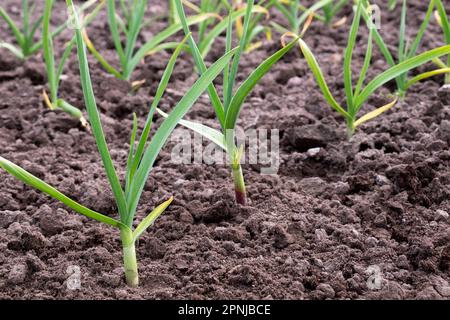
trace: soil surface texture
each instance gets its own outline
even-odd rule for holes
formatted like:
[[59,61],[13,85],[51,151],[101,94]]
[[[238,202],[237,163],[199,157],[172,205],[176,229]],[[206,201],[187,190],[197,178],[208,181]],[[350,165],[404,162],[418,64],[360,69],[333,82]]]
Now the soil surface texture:
[[[256,87],[244,104],[239,123],[243,129],[280,129],[279,171],[277,175],[261,175],[261,165],[243,165],[249,200],[246,207],[235,206],[230,169],[225,165],[190,164],[180,165],[171,161],[172,147],[178,142],[171,140],[163,149],[148,180],[136,218],[138,222],[156,206],[173,195],[175,201],[142,237],[137,246],[140,286],[135,289],[127,287],[123,277],[121,244],[116,230],[84,217],[0,171],[0,299],[386,299],[450,299],[450,89],[443,87],[443,77],[439,76],[411,88],[405,99],[384,115],[363,125],[349,141],[343,119],[325,102],[305,61],[296,47],[280,61]],[[22,62],[5,50],[0,50],[0,155],[18,164],[86,206],[116,218],[117,212],[93,137],[75,120],[62,112],[46,110],[40,94],[47,85],[42,53]],[[135,94],[130,94],[130,85],[107,74],[93,58],[89,57],[94,90],[111,153],[119,174],[123,178],[132,124],[132,111],[137,113],[141,129],[170,52],[149,55],[133,74],[133,80],[146,80]],[[304,39],[317,56],[332,91],[344,104],[342,62],[351,16],[346,24],[332,29],[315,20]],[[180,57],[160,108],[169,112],[197,78],[191,57],[184,52]],[[84,110],[75,49],[64,70],[60,96]],[[88,27],[91,39],[108,60],[118,65],[104,12]],[[279,48],[279,35],[274,35],[273,40],[243,57],[238,79],[242,80],[264,59]],[[376,1],[383,8],[381,32],[393,49],[396,45],[401,10],[387,11],[385,1]],[[187,114],[187,118],[218,128],[209,99],[205,93]],[[426,1],[412,0],[408,2],[408,36],[414,37],[427,6]],[[362,110],[366,112],[391,101],[395,86],[393,82],[376,92]],[[443,45],[443,35],[433,18],[420,51]],[[362,27],[354,57],[355,75],[359,74],[366,48],[367,31]],[[142,44],[168,23],[163,17],[142,30],[138,43]],[[371,79],[388,67],[379,51],[375,49],[369,75]],[[20,1],[0,0],[1,5],[18,21],[20,14]],[[66,20],[65,1],[57,1],[52,23],[56,25]],[[206,59],[210,62],[222,55],[225,41],[222,34]],[[54,40],[58,56],[74,31],[68,30]],[[146,16],[165,15],[166,5],[152,3]],[[15,41],[3,20],[0,24],[0,39]],[[155,116],[153,131],[163,120]],[[273,11],[272,17],[282,23],[282,17]],[[339,16],[350,15],[352,9],[346,9]],[[72,287],[79,274],[80,287]],[[181,32],[173,40],[182,39]]]

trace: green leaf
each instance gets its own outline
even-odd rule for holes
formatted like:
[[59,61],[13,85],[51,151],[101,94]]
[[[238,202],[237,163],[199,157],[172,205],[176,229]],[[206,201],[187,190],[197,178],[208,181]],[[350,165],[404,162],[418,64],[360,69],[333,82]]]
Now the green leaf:
[[345,52],[344,59],[344,64],[343,68],[344,74],[344,83],[345,91],[347,102],[347,110],[351,115],[353,112],[353,94],[352,71],[352,67],[351,69],[353,50],[355,45],[359,27],[361,18],[362,3],[359,0],[357,10],[354,17],[350,31],[348,42]]
[[[217,117],[223,129],[225,123],[225,114],[223,105],[219,97],[216,89],[212,81],[208,87],[208,93]],[[191,34],[188,39],[188,43],[196,65],[200,73],[203,74],[206,70],[206,66],[203,60],[202,56]],[[186,36],[191,33],[189,27],[188,23],[181,0],[174,0],[183,30]]]
[[12,53],[18,58],[22,60],[25,58],[21,50],[13,45],[9,43],[4,42],[0,42],[0,48],[4,48],[8,50]]
[[56,104],[58,98],[57,94],[58,80],[56,77],[55,65],[53,45],[50,28],[50,21],[53,3],[53,0],[45,0],[45,6],[43,22],[43,32],[42,39],[44,46],[44,58],[47,71],[48,80],[50,91],[50,99],[52,104]]
[[93,44],[89,38],[87,33],[84,29],[82,36],[83,34],[83,40],[91,53],[97,60],[102,66],[104,69],[114,76],[119,79],[124,79],[124,77],[123,73],[121,73],[110,64],[106,60],[98,51]]
[[82,112],[77,108],[73,106],[67,102],[61,99],[57,99],[57,101],[55,102],[57,106],[65,112],[74,117],[78,119],[81,119],[83,116]]
[[314,76],[318,85],[322,92],[326,101],[328,102],[330,106],[338,112],[348,120],[350,119],[350,115],[342,108],[332,95],[324,77],[323,73],[316,59],[311,51],[305,42],[300,38],[299,41],[300,48]]
[[391,10],[395,9],[398,0],[388,0],[388,6],[389,10]]
[[[232,95],[233,88],[229,86],[230,82],[229,83],[230,69],[230,65],[228,65],[224,68],[223,75],[223,100],[224,106],[228,106]],[[231,50],[232,46],[232,35],[233,29],[232,24],[231,11],[229,11],[228,20],[228,22],[226,34],[226,41],[225,52],[227,52]]]
[[215,40],[227,29],[228,25],[228,21],[231,17],[232,22],[236,21],[239,18],[243,17],[246,12],[246,8],[240,9],[231,13],[232,14],[226,17],[212,28],[203,39],[199,44],[198,47],[202,57],[205,57],[210,50]]
[[201,76],[177,104],[167,119],[165,119],[156,132],[149,145],[146,149],[138,169],[135,175],[132,188],[130,191],[130,197],[128,203],[128,212],[135,212],[146,181],[157,156],[175,127],[194,103],[229,62],[230,59],[237,49],[233,49],[219,59],[205,72]]
[[75,43],[74,41],[70,41],[67,45],[64,51],[58,66],[58,69],[56,75],[57,82],[57,86],[59,87],[59,83],[61,80],[61,78],[63,70],[65,63],[69,57]]
[[0,167],[18,179],[30,186],[35,188],[40,191],[44,192],[53,198],[60,201],[77,212],[88,217],[98,221],[103,222],[112,226],[121,228],[122,224],[121,222],[87,208],[71,199],[66,196],[54,188],[25,170],[13,163],[2,157],[0,157]]
[[440,21],[442,25],[442,27],[447,44],[450,44],[450,24],[449,20],[447,16],[446,10],[441,0],[433,0],[435,1],[437,10],[440,17]]
[[367,47],[363,65],[357,84],[355,88],[354,95],[356,97],[358,96],[364,83],[370,64],[372,58],[373,40],[372,42],[373,34],[373,28],[370,28]]
[[288,22],[291,29],[290,31],[296,34],[298,33],[298,30],[296,30],[296,19],[297,17],[292,14],[279,0],[275,0],[273,3],[274,6],[281,12]]
[[425,16],[424,20],[421,25],[414,41],[412,45],[407,54],[407,58],[410,58],[416,55],[419,46],[423,38],[425,32],[429,24],[429,22],[431,18],[434,6],[434,0],[432,0],[429,5]]
[[226,115],[225,128],[228,129],[234,129],[243,103],[248,95],[254,87],[266,73],[270,70],[272,66],[288,52],[297,42],[301,38],[297,38],[289,43],[288,45],[282,48],[268,58],[259,65],[240,86],[231,100],[229,108]]
[[437,75],[444,74],[449,74],[450,72],[450,68],[446,67],[447,68],[443,68],[427,72],[420,74],[413,78],[408,81],[406,85],[406,89],[407,89],[416,83],[422,80],[424,80]]
[[80,77],[87,111],[95,140],[110,184],[117,203],[121,221],[127,214],[127,207],[124,194],[109,152],[96,103],[91,80],[85,45],[81,31],[82,26],[78,17],[78,14],[75,9],[71,0],[65,0],[74,17],[76,25],[76,30],[75,28],[79,64],[80,68]]
[[119,61],[121,62],[122,68],[126,63],[126,62],[124,50],[121,42],[120,35],[118,29],[116,18],[115,0],[107,0],[107,5],[108,23],[109,27],[116,51],[119,57]]
[[269,22],[272,27],[278,32],[281,34],[285,34],[291,32],[290,30],[273,21],[271,21]]
[[366,114],[354,122],[353,126],[352,130],[353,129],[362,124],[380,115],[385,112],[391,108],[396,104],[398,99],[395,99],[394,101],[372,111]]
[[320,0],[315,3],[310,7],[305,10],[303,14],[298,18],[298,24],[301,25],[303,24],[311,13],[315,13],[319,10],[323,8],[325,6],[333,2],[333,0]]
[[[126,35],[125,56],[125,63],[123,73],[125,79],[129,79],[133,70],[135,69],[135,66],[130,65],[135,48],[137,38],[142,27],[142,21],[144,16],[145,10],[147,6],[148,0],[140,0],[140,2],[133,7],[133,12],[131,12],[131,22],[128,26],[128,30]],[[111,1],[116,1],[114,0],[108,0]]]
[[399,62],[401,62],[405,60],[406,56],[406,13],[407,9],[406,4],[406,0],[402,0],[402,7],[400,20],[399,41],[398,54],[399,58]]
[[[142,158],[145,148],[150,132],[154,112],[164,94],[172,74],[176,61],[184,46],[187,39],[190,35],[190,34],[180,42],[169,60],[159,84],[158,88],[152,103],[143,131],[139,140],[138,146],[135,153],[130,170],[130,182],[131,182]],[[128,198],[128,192],[127,195]]]
[[133,122],[132,133],[130,139],[130,147],[128,157],[127,159],[126,172],[125,195],[127,195],[129,191],[129,189],[131,182],[131,170],[133,161],[135,145],[138,126],[138,124],[137,117],[135,112],[133,112]]
[[424,64],[436,58],[450,53],[450,45],[446,45],[432,50],[427,51],[423,53],[412,58],[410,58],[402,62],[395,66],[390,68],[379,75],[375,78],[366,86],[358,97],[355,101],[355,105],[357,110],[359,110],[363,103],[380,87],[391,80],[406,72]]
[[[387,62],[390,67],[395,66],[396,63],[393,56],[378,30],[376,28],[372,28],[373,36],[376,43]],[[367,14],[366,10],[362,10],[362,15],[366,22],[367,23],[371,22],[371,18]],[[367,8],[369,4],[367,0],[361,0],[364,1],[365,8]],[[397,81],[397,86],[400,87],[401,85],[399,81]]]
[[20,47],[23,49],[25,38],[24,40],[24,36],[20,31],[18,27],[15,23],[7,13],[1,6],[0,9],[0,15],[5,21],[6,22],[13,33]]
[[[207,126],[196,122],[185,120],[184,119],[179,121],[179,125],[181,125],[189,129],[190,129],[206,138],[217,145],[225,151],[227,151],[226,143],[224,135],[219,131]],[[157,108],[157,112],[162,116],[166,118],[170,115]]]
[[[147,56],[149,56],[155,54],[155,53],[167,50],[172,50],[176,49],[179,45],[179,42],[167,42],[160,44],[155,47],[149,51],[146,55]],[[182,50],[186,52],[190,52],[190,49],[188,45],[183,45],[182,48]]]
[[[444,37],[446,44],[450,44],[450,25],[449,18],[448,18],[446,10],[441,0],[435,0],[436,5],[442,27],[444,33]],[[447,57],[447,66],[450,66],[450,53]],[[448,83],[450,83],[450,76],[448,75],[447,74],[446,81]]]
[[[229,76],[228,79],[228,92],[229,96],[225,99],[231,103],[232,98],[233,90],[238,69],[241,55],[244,51],[246,46],[248,36],[249,26],[254,0],[251,0],[246,2],[246,11],[244,19],[244,24],[242,36],[240,40],[239,48],[233,58]],[[224,107],[226,117],[228,117],[228,111],[229,105],[225,104]],[[226,123],[224,127],[228,128]]]
[[140,223],[133,232],[133,240],[136,241],[148,227],[150,227],[154,222],[166,209],[172,202],[173,200],[173,196],[169,199],[157,207],[145,218]]
[[[83,27],[90,23],[104,5],[104,1],[100,1],[98,5],[85,19],[83,23]],[[57,36],[67,29],[68,26],[71,20],[67,20],[67,21],[60,25],[53,31],[51,35],[52,37],[53,38]],[[34,54],[42,48],[43,44],[42,38],[41,40],[35,43],[29,50],[28,55],[30,55]],[[84,2],[80,7],[79,11],[82,12],[86,11],[88,9],[92,6],[97,3],[98,0],[91,0]]]
[[[129,63],[131,71],[132,69],[133,71],[140,62],[147,54],[155,49],[159,45],[164,41],[182,29],[182,23],[178,23],[170,26],[152,37],[152,39],[142,46],[134,55],[131,59]],[[188,26],[196,24],[216,16],[207,13],[203,13],[189,18],[186,22]]]

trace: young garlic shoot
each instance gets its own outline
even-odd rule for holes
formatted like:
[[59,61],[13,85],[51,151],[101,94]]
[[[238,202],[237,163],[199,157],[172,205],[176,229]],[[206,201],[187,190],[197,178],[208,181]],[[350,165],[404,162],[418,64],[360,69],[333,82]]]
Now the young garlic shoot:
[[396,8],[398,0],[389,0],[388,3],[388,9],[392,11],[393,10]]
[[[198,13],[211,13],[216,15],[221,21],[220,13],[226,6],[228,4],[226,0],[200,0],[200,6],[196,7],[195,5],[188,1],[183,2],[186,6],[190,6],[191,9]],[[203,41],[203,40],[207,33],[208,29],[216,20],[212,18],[204,21],[198,24],[198,33],[197,37],[199,42]],[[172,2],[174,14],[178,17],[174,0],[169,0]],[[177,22],[179,23],[180,21],[178,18]]]
[[[214,15],[214,17],[210,18],[198,23],[198,30],[197,34],[198,40],[200,43],[204,38],[208,31],[208,29],[217,19],[222,21],[222,17],[220,15],[221,11],[229,6],[228,0],[200,0],[199,6],[188,0],[183,0],[183,4],[192,11],[197,14],[204,13]],[[169,0],[169,20],[171,24],[181,23],[176,10],[175,0]]]
[[[241,161],[243,154],[243,145],[236,147],[235,136],[236,123],[242,108],[243,103],[248,95],[259,81],[271,68],[282,57],[296,44],[295,40],[285,47],[281,49],[261,63],[243,82],[235,91],[236,76],[239,68],[240,58],[244,51],[244,45],[247,39],[250,21],[253,10],[253,0],[247,2],[243,26],[243,35],[240,40],[240,45],[232,61],[228,63],[223,72],[223,95],[221,100],[213,83],[209,86],[208,91],[212,105],[215,111],[220,127],[220,131],[196,122],[181,120],[180,124],[202,135],[211,141],[215,143],[225,151],[230,159],[235,192],[236,202],[242,205],[246,205],[246,188],[241,165]],[[185,33],[188,37],[188,42],[190,51],[194,58],[196,66],[202,76],[207,68],[206,67],[200,51],[194,39],[191,35],[184,10],[181,0],[175,0],[177,11]],[[230,50],[232,45],[233,19],[233,11],[228,16],[226,36],[226,53]],[[163,116],[167,115],[158,109]]]
[[[265,0],[261,0],[258,4],[254,4],[252,9],[255,14],[251,19],[249,24],[246,39],[246,43],[242,45],[244,45],[244,51],[248,53],[259,48],[263,45],[263,41],[257,40],[260,34],[264,34],[267,41],[270,41],[272,37],[271,32],[271,28],[263,24],[263,20],[269,20],[270,16],[268,8],[269,2]],[[235,24],[236,26],[236,34],[239,40],[243,37],[243,24],[242,17],[238,17]],[[234,5],[235,11],[240,9],[245,11],[247,5],[241,0],[235,0]],[[232,7],[226,5],[226,9],[230,12]]]
[[[450,45],[445,46],[430,50],[416,56],[410,57],[384,71],[369,82],[363,88],[371,62],[373,45],[372,40],[375,36],[376,32],[376,28],[371,19],[366,19],[369,32],[368,43],[362,69],[356,85],[353,85],[351,65],[352,67],[352,58],[362,15],[367,13],[361,1],[358,4],[349,35],[347,47],[345,51],[343,67],[344,71],[344,85],[346,100],[346,109],[339,104],[332,94],[327,84],[322,71],[314,55],[309,47],[303,39],[298,40],[301,51],[312,72],[317,83],[325,99],[331,107],[344,117],[346,121],[349,138],[353,135],[357,127],[370,120],[380,115],[395,105],[398,99],[397,99],[358,118],[358,114],[364,104],[376,90],[388,82],[399,77],[409,71],[450,52]],[[417,79],[413,79],[408,82],[410,86]]]
[[[121,18],[116,7],[116,0],[106,0],[109,26],[116,53],[120,64],[120,70],[113,67],[100,53],[95,47],[93,43],[90,39],[86,30],[83,34],[84,40],[89,50],[105,70],[119,79],[129,81],[133,72],[138,65],[146,56],[159,51],[171,48],[175,48],[178,44],[176,42],[162,43],[170,37],[182,29],[180,23],[173,24],[162,31],[153,36],[153,38],[136,50],[138,37],[143,26],[143,20],[148,0],[137,0],[129,2],[120,1],[121,9],[124,12],[125,20]],[[188,18],[189,25],[196,24],[213,17],[211,14],[205,13]],[[120,37],[123,33],[125,40],[123,45]]]
[[268,5],[267,9],[274,7],[284,16],[287,22],[288,26],[283,26],[273,21],[270,22],[273,28],[282,34],[290,33],[295,34],[299,34],[303,25],[307,20],[311,14],[319,19],[326,20],[316,12],[333,3],[333,0],[322,0],[315,2],[312,6],[308,8],[301,5],[300,0],[281,1],[279,0],[271,0]]
[[[437,9],[435,13],[436,19],[443,31],[444,35],[445,43],[450,45],[450,25],[449,18],[447,14],[446,10],[441,0],[435,0],[436,7]],[[444,70],[450,68],[450,55],[448,55],[445,63],[440,59],[438,58],[432,61],[441,69],[439,70]],[[446,73],[445,83],[450,85],[450,73]]]
[[[18,58],[23,60],[35,54],[43,48],[43,39],[36,40],[36,33],[41,26],[44,18],[44,14],[38,15],[35,10],[35,0],[31,5],[29,0],[21,0],[21,14],[22,20],[20,26],[14,21],[4,8],[0,7],[0,17],[5,21],[15,38],[16,44],[11,43],[4,41],[0,41],[0,49],[3,48],[8,50]],[[51,35],[52,38],[57,36],[69,27],[67,21],[56,28]],[[81,6],[80,10],[85,11],[97,2],[97,0],[91,0],[86,2]],[[32,20],[33,16],[37,18],[33,22]]]
[[[236,25],[237,33],[240,40],[242,32],[242,19],[246,12],[246,4],[236,5],[236,9],[230,11],[231,7],[227,0],[214,0],[216,1],[202,0],[205,6],[197,7],[190,2],[183,0],[181,1],[185,6],[199,14],[201,13],[210,15],[218,18],[219,22],[213,26],[210,30],[208,28],[211,24],[211,18],[201,22],[198,24],[199,30],[197,34],[197,45],[201,55],[204,59],[210,51],[214,42],[221,34],[227,30],[229,20]],[[262,32],[266,32],[266,37],[269,41],[271,37],[270,31],[267,27],[262,25],[261,21],[264,16],[268,20],[269,13],[265,6],[265,0],[263,0],[257,5],[252,5],[252,11],[253,17],[249,25],[249,35],[246,39],[245,47],[244,51],[249,52],[259,47],[263,44],[259,41],[254,42],[255,38]],[[230,12],[231,11],[230,15],[223,18],[221,18],[219,14],[221,9],[225,9]],[[217,6],[207,6],[211,3],[217,4]],[[175,0],[172,0],[176,10]]]
[[[69,57],[75,43],[75,38],[68,42],[58,65],[56,67],[53,43],[53,38],[50,23],[54,0],[45,0],[45,5],[43,19],[42,41],[43,45],[43,53],[47,74],[50,96],[43,89],[43,97],[45,105],[51,110],[60,109],[74,117],[80,120],[81,124],[85,127],[87,127],[88,123],[80,110],[59,97],[58,92],[63,70],[65,63]],[[103,6],[103,2],[101,2],[87,17],[84,22],[84,26],[93,20]]]
[[[431,0],[423,21],[413,42],[408,46],[408,40],[406,34],[407,4],[407,0],[402,0],[402,8],[400,22],[398,51],[397,58],[397,63],[393,54],[379,32],[376,28],[373,31],[373,38],[390,67],[394,66],[398,63],[402,63],[410,59],[416,55],[430,21],[430,20],[436,0]],[[444,64],[441,64],[438,69],[420,74],[410,79],[408,76],[408,70],[395,78],[397,89],[397,94],[400,98],[404,98],[409,88],[413,85],[422,80],[441,74],[448,74],[450,71],[449,67]],[[367,10],[362,10],[362,16],[367,22],[372,18],[370,12],[371,6],[368,0],[359,0]],[[438,57],[433,59],[435,63],[440,61]]]
[[179,121],[228,63],[236,50],[231,50],[213,64],[199,78],[176,105],[170,115],[165,119],[157,130],[147,145],[154,113],[164,93],[174,68],[175,63],[187,37],[176,48],[169,61],[162,77],[143,130],[138,140],[137,137],[137,120],[134,114],[128,159],[126,165],[126,172],[124,186],[120,182],[107,145],[93,91],[86,51],[82,33],[82,25],[71,0],[65,0],[75,23],[75,31],[82,88],[90,124],[100,155],[109,182],[114,196],[118,211],[119,219],[113,218],[90,209],[71,199],[40,179],[13,163],[0,156],[0,167],[18,179],[60,201],[75,211],[88,217],[116,228],[120,233],[123,252],[123,262],[127,284],[133,287],[139,286],[135,243],[143,233],[165,210],[174,199],[171,197],[159,205],[133,229],[133,223],[139,201],[150,172],[159,153]]
[[318,19],[324,21],[327,25],[331,25],[335,26],[339,26],[343,24],[347,21],[347,17],[344,17],[333,23],[333,20],[334,22],[336,16],[340,13],[345,6],[349,4],[350,0],[334,0],[322,7],[323,15],[324,16],[318,15],[317,16]]

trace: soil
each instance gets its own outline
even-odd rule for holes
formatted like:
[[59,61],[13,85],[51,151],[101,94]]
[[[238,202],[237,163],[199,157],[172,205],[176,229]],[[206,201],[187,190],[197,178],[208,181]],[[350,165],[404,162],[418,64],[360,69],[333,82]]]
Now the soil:
[[[116,230],[81,216],[59,203],[19,182],[0,170],[0,299],[367,299],[450,299],[450,92],[442,86],[443,76],[415,85],[403,101],[384,115],[362,126],[350,141],[345,138],[345,122],[324,101],[304,60],[294,49],[280,61],[256,87],[246,102],[239,123],[245,128],[276,128],[281,131],[280,169],[278,175],[261,175],[258,165],[244,165],[249,201],[246,207],[235,206],[229,167],[214,165],[177,165],[171,161],[172,140],[162,151],[146,185],[136,221],[173,194],[175,201],[140,240],[137,247],[141,285],[136,289],[127,287],[123,278],[121,248]],[[39,95],[47,83],[41,54],[22,62],[2,49],[0,56],[0,154],[23,167],[90,208],[115,217],[116,210],[93,137],[67,114],[46,110]],[[125,165],[132,122],[131,112],[137,112],[141,129],[148,107],[170,53],[159,53],[147,58],[133,74],[133,80],[147,80],[137,93],[129,95],[129,84],[112,78],[90,57],[95,92],[112,156],[121,177]],[[305,38],[318,57],[333,92],[343,102],[342,57],[350,23],[337,28],[328,28],[315,21]],[[191,57],[183,53],[161,105],[168,112],[196,78]],[[72,55],[66,69],[60,95],[75,105],[83,107],[76,56]],[[116,60],[103,11],[90,27],[91,38],[111,62]],[[279,42],[270,42],[243,58],[240,80],[279,46]],[[203,95],[186,117],[217,127],[207,95]],[[383,11],[382,32],[389,43],[395,46],[400,15],[398,7],[394,12]],[[409,35],[413,36],[426,9],[426,1],[410,0],[408,16]],[[365,112],[388,102],[394,82],[376,93],[364,107]],[[438,26],[433,21],[420,50],[430,49],[443,44]],[[358,38],[354,64],[356,75],[363,61],[367,32],[363,31]],[[145,28],[139,40],[141,44],[167,23],[163,19]],[[375,49],[371,77],[387,68],[383,58]],[[18,20],[19,2],[11,0],[2,0],[0,4]],[[65,20],[65,6],[63,1],[56,3],[55,24]],[[209,62],[221,55],[224,41],[222,36],[208,58]],[[68,286],[79,269],[82,286],[70,291]],[[68,30],[54,42],[59,50],[72,34]],[[3,21],[0,25],[0,39],[13,40]],[[164,5],[152,5],[150,15],[167,12]],[[154,128],[162,122],[159,116]]]

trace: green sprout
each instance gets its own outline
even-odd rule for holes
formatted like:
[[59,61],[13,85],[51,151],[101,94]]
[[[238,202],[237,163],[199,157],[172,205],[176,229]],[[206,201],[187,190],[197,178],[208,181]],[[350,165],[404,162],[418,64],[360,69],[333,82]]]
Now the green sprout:
[[[444,6],[441,0],[434,0],[437,8],[436,15],[437,20],[443,31],[446,44],[450,44],[450,26],[449,19]],[[450,55],[448,55],[446,63],[444,63],[441,59],[437,58],[433,61],[437,66],[443,70],[450,68]],[[446,73],[445,83],[450,85],[450,74]]]
[[[242,18],[246,15],[246,5],[240,1],[235,1],[234,5],[235,9],[232,11],[232,5],[226,0],[202,0],[199,7],[186,0],[181,0],[185,6],[198,14],[209,14],[210,18],[203,21],[198,24],[197,45],[203,58],[207,56],[211,49],[214,42],[221,34],[227,30],[229,20],[236,25],[236,29],[239,40],[242,38],[243,30]],[[258,4],[252,6],[252,12],[253,16],[248,27],[248,34],[245,38],[246,42],[242,43],[245,52],[249,52],[258,48],[262,45],[262,41],[256,41],[256,38],[262,33],[266,32],[266,39],[271,40],[271,34],[270,28],[262,24],[263,18],[268,19],[269,13],[266,7],[266,0],[261,0]],[[222,18],[219,13],[224,9],[231,13],[227,16]],[[213,25],[214,17],[220,20],[217,24]],[[175,0],[171,0],[175,10],[176,8]],[[179,16],[175,13],[177,17]]]
[[[85,127],[88,125],[81,111],[64,100],[60,98],[58,92],[63,70],[65,63],[69,57],[75,42],[75,37],[67,44],[59,63],[56,68],[52,33],[50,29],[50,21],[54,0],[45,0],[45,5],[43,19],[43,27],[42,38],[44,58],[48,79],[50,93],[50,97],[44,89],[43,94],[44,102],[50,110],[60,109],[78,119]],[[84,26],[94,18],[103,6],[103,2],[101,2],[93,11],[84,22]]]
[[[353,49],[354,49],[362,15],[366,13],[361,1],[358,4],[349,35],[347,47],[345,51],[343,67],[344,71],[344,85],[347,109],[345,109],[338,103],[332,94],[328,86],[318,63],[314,55],[306,43],[301,39],[299,39],[300,48],[322,92],[325,99],[331,107],[344,117],[346,121],[349,138],[353,135],[357,127],[366,122],[378,116],[392,107],[396,104],[397,99],[358,118],[357,116],[363,105],[375,91],[391,80],[397,79],[405,73],[426,63],[436,58],[450,53],[450,45],[445,46],[430,50],[416,56],[409,57],[396,65],[392,66],[387,70],[378,75],[363,88],[371,62],[373,45],[372,40],[377,33],[376,28],[371,19],[367,19],[369,31],[368,43],[363,65],[359,78],[355,86],[353,85],[351,68],[352,64]],[[416,77],[408,82],[407,87],[420,80]]]
[[[323,17],[319,16],[319,19],[324,21],[326,24],[331,25],[334,19],[337,15],[345,6],[349,4],[350,0],[334,0],[324,6],[323,9],[324,14]],[[335,23],[335,25],[339,25],[346,22],[346,17],[344,17],[339,20],[339,21]]]
[[[220,127],[220,131],[195,122],[185,120],[181,120],[180,124],[202,135],[216,144],[226,152],[230,160],[231,164],[235,190],[236,202],[242,205],[246,205],[246,188],[241,165],[241,161],[243,154],[243,145],[236,147],[235,138],[236,123],[245,100],[254,87],[265,74],[270,70],[272,66],[288,52],[295,44],[295,40],[285,47],[281,49],[261,63],[243,82],[236,91],[234,90],[240,59],[244,51],[244,45],[247,39],[251,15],[253,11],[253,0],[248,2],[246,7],[243,28],[243,35],[240,40],[240,45],[234,57],[232,62],[230,61],[223,71],[223,95],[221,100],[214,85],[209,86],[208,91],[212,105],[215,111]],[[201,74],[204,74],[206,67],[199,48],[192,36],[188,36],[188,43],[196,65]],[[186,36],[190,34],[189,28],[181,0],[175,0],[178,12]],[[232,43],[232,31],[233,11],[228,16],[226,36],[226,51],[230,50]],[[167,116],[166,114],[159,110],[160,114]]]
[[273,21],[269,22],[276,30],[282,34],[289,33],[295,34],[299,34],[303,25],[311,14],[320,19],[325,20],[325,18],[317,14],[317,11],[321,9],[323,10],[332,4],[333,0],[321,0],[314,3],[311,7],[307,8],[301,5],[300,0],[283,1],[277,0],[271,0],[269,3],[268,8],[275,7],[279,12],[283,14],[288,24],[288,27],[283,26]]
[[136,115],[133,115],[133,127],[130,142],[130,148],[126,168],[124,187],[120,182],[107,145],[93,91],[85,45],[82,34],[82,25],[71,0],[66,0],[76,25],[75,31],[82,88],[90,124],[101,158],[110,185],[116,202],[120,219],[115,219],[90,209],[69,198],[54,188],[25,170],[0,156],[0,167],[18,179],[60,201],[75,211],[88,217],[116,228],[120,231],[120,237],[123,249],[123,260],[126,280],[129,285],[134,287],[138,285],[138,275],[135,243],[143,233],[165,210],[173,200],[172,197],[158,206],[133,229],[133,222],[139,201],[151,170],[160,151],[178,122],[228,63],[236,49],[229,51],[206,70],[176,105],[170,115],[165,119],[157,130],[147,145],[154,113],[164,93],[174,68],[175,63],[188,36],[177,46],[169,61],[162,77],[143,130],[140,137],[137,141],[137,122]]
[[[248,53],[254,50],[259,48],[263,45],[262,41],[257,40],[260,34],[265,35],[266,40],[271,41],[271,28],[263,24],[263,20],[268,20],[270,16],[269,11],[269,0],[262,0],[257,4],[252,5],[252,11],[254,15],[251,19],[248,25],[247,33],[245,37],[245,43],[242,43],[245,52]],[[235,26],[236,24],[236,33],[239,40],[243,38],[244,34],[242,16],[241,16],[236,19]],[[235,0],[235,11],[240,10],[246,10],[247,5],[241,0]],[[232,10],[231,6],[225,6],[230,13]]]
[[[190,4],[192,10],[194,10],[198,13],[213,13],[220,17],[221,10],[225,8],[228,3],[226,0],[200,0],[200,6],[198,7],[187,1],[183,2],[187,5]],[[216,21],[212,18],[199,23],[198,28],[198,41],[201,42],[207,33],[208,28]],[[172,2],[174,12],[178,18],[176,10],[176,6],[174,0],[169,0]],[[179,17],[177,22],[180,22]]]
[[[35,16],[35,2],[31,6],[28,0],[21,0],[21,15],[22,19],[20,28],[2,7],[0,7],[0,15],[9,27],[14,36],[17,43],[16,45],[4,41],[0,41],[0,47],[8,50],[14,54],[18,58],[22,60],[27,58],[35,54],[42,49],[44,43],[43,39],[36,41],[35,38],[37,30],[40,28],[44,18],[44,14],[38,15],[36,21],[31,21],[31,18]],[[68,28],[68,21],[58,26],[51,34],[51,38],[55,37]],[[83,11],[87,9],[97,2],[97,0],[90,0],[83,4],[80,10]]]
[[[397,59],[397,63],[402,63],[415,56],[422,41],[425,32],[428,26],[433,10],[435,4],[435,0],[430,1],[425,17],[412,44],[408,47],[408,41],[406,35],[406,31],[407,5],[406,0],[402,0],[401,23],[400,21],[399,41]],[[402,98],[406,95],[407,90],[413,85],[418,82],[436,75],[441,74],[449,73],[450,71],[449,67],[443,64],[439,65],[439,69],[423,73],[411,79],[408,76],[408,72],[403,73],[396,77],[395,79],[397,87],[397,95]],[[381,52],[385,58],[389,66],[392,67],[396,65],[393,53],[392,53],[380,34],[377,29],[373,29],[373,37]],[[367,10],[362,10],[362,15],[366,21],[368,21],[373,18]],[[365,8],[370,9],[370,4],[368,0],[361,0]],[[439,58],[433,58],[433,61],[440,62]]]
[[[121,9],[124,13],[125,17],[123,20],[118,13],[115,0],[106,0],[107,6],[109,27],[120,65],[120,71],[112,66],[100,53],[89,38],[86,30],[83,34],[84,40],[89,50],[102,66],[106,70],[117,78],[128,81],[130,80],[132,73],[141,61],[147,56],[158,51],[177,47],[179,43],[173,42],[162,43],[170,37],[182,29],[180,23],[173,24],[157,34],[153,38],[136,50],[138,37],[143,25],[144,14],[149,0],[137,0],[130,2],[120,1]],[[199,14],[188,19],[189,25],[196,24],[212,17],[211,14]],[[125,38],[125,45],[122,44],[121,33]]]
[[388,9],[392,11],[393,10],[396,8],[398,0],[389,0],[388,3]]

